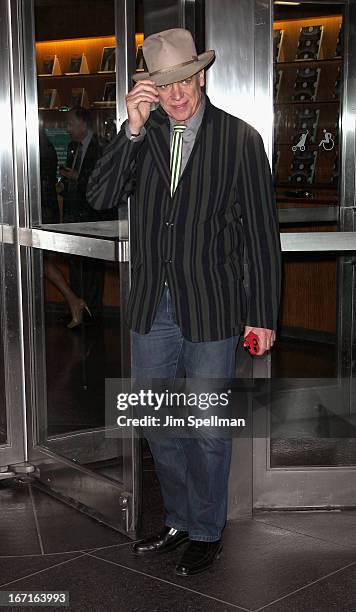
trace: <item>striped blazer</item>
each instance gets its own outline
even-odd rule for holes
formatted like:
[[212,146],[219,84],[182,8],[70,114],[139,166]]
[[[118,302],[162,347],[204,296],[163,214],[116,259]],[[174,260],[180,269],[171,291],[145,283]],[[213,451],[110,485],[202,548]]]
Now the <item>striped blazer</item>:
[[[128,325],[141,334],[149,332],[167,279],[175,309],[177,322],[185,338],[193,342],[219,340],[240,333],[245,325],[276,329],[280,291],[281,263],[278,222],[270,169],[261,137],[256,130],[243,121],[213,106],[207,97],[204,115],[189,159],[172,199],[170,195],[169,118],[162,108],[152,112],[146,124],[146,137],[140,141],[129,141],[124,127],[105,151],[92,173],[88,187],[87,198],[93,208],[102,210],[116,206],[129,194],[133,194],[130,214],[131,240],[131,287],[128,304]],[[248,292],[244,287],[244,260],[248,268]]]

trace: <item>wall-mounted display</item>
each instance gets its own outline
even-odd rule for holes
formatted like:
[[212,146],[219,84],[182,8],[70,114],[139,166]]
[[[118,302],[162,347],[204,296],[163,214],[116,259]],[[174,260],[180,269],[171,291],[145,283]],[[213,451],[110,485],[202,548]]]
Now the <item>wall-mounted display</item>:
[[310,184],[313,182],[317,152],[315,151],[306,150],[305,144],[302,144],[297,151],[294,156],[288,181],[297,185]]
[[308,25],[300,29],[300,33],[296,57],[297,60],[318,60],[321,46],[321,42],[323,31],[323,26],[319,25]]
[[59,60],[57,56],[58,55],[55,55],[51,57],[47,57],[43,59],[42,69],[42,73],[38,76],[48,76],[52,75],[52,76],[61,74],[61,70]]
[[71,97],[70,106],[71,108],[76,107],[81,107],[88,108],[89,106],[88,96],[86,91],[85,88],[73,88]]
[[143,53],[142,45],[139,45],[137,49],[136,58],[136,72],[144,72],[145,70],[145,65]]
[[110,82],[105,84],[104,92],[103,97],[103,101],[109,102],[111,103],[115,103],[116,99],[116,83],[114,82]]
[[281,50],[282,42],[284,31],[283,29],[274,29],[273,34],[273,43],[274,61],[278,63],[280,55]]
[[[276,14],[287,16],[274,23],[274,141],[273,167],[277,206],[284,209],[313,209],[313,216],[318,217],[318,208],[338,206],[339,200],[339,116],[342,99],[342,15],[324,15],[322,5],[318,12],[315,3],[310,11],[314,15],[308,18],[308,3],[303,7],[292,9],[276,8]],[[280,319],[281,327],[287,335],[293,329],[294,337],[303,338],[304,330],[314,333],[336,333],[336,303],[329,300],[325,303],[325,295],[329,296],[331,285],[335,296],[336,262],[328,257],[322,260],[319,256],[315,259],[295,257],[289,254],[284,258],[283,279],[283,306]],[[305,221],[282,226],[282,232],[334,231],[337,226],[335,222],[315,222]],[[303,296],[306,307],[295,308],[296,295]],[[300,18],[288,17],[293,9],[293,15],[300,14]]]
[[342,66],[341,62],[342,46],[342,15],[279,20],[274,23],[274,109],[275,123],[274,128],[275,150],[279,152],[275,157],[275,175],[277,202],[282,206],[303,205],[328,204],[337,203],[338,199],[337,189],[339,112],[341,97]]
[[315,68],[305,67],[297,70],[296,74],[296,78],[294,87],[293,101],[314,101],[316,97],[317,90],[320,73],[320,68]]
[[70,64],[69,71],[65,73],[66,75],[89,74],[88,62],[86,56],[83,52],[81,55],[77,56],[73,56],[70,61]]
[[274,100],[277,101],[281,84],[283,73],[283,71],[281,70],[275,70],[274,73]]
[[45,89],[42,93],[39,100],[39,109],[57,109],[60,105],[60,100],[59,95],[57,89]]
[[104,47],[103,49],[101,63],[99,72],[115,72],[116,68],[116,47]]
[[339,66],[338,65],[336,78],[334,84],[333,98],[337,100],[341,99],[340,98],[340,93],[341,75],[342,73],[341,66]]
[[343,44],[343,25],[341,22],[339,26],[339,31],[337,39],[334,57],[337,58],[341,57]]
[[316,143],[316,137],[319,119],[320,110],[317,108],[309,109],[311,108],[303,108],[301,109],[296,109],[295,116],[295,120],[293,125],[293,129],[294,133],[293,140],[295,144],[301,139],[306,132],[309,137],[310,142]]
[[[116,42],[115,36],[101,36],[101,37],[40,41],[36,43],[36,57],[39,82],[39,106],[43,109],[55,109],[61,105],[63,110],[80,105],[102,112],[104,108],[112,109],[116,103],[116,90],[115,75],[117,71]],[[60,98],[60,102],[49,104],[48,91],[50,87],[56,89]],[[138,59],[142,54],[143,34],[136,34],[135,40]],[[46,121],[48,124],[49,118],[46,114]],[[47,93],[44,101],[44,94],[45,89]],[[139,60],[140,66],[144,64]]]

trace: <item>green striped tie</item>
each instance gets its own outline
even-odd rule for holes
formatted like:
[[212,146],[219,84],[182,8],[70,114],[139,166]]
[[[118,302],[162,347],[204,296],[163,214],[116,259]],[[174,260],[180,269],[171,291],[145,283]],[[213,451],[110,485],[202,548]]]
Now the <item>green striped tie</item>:
[[173,197],[175,191],[179,180],[182,160],[182,143],[183,145],[182,135],[185,129],[186,129],[186,125],[175,125],[173,128],[173,134],[171,146],[171,157],[170,161],[171,179],[171,197]]

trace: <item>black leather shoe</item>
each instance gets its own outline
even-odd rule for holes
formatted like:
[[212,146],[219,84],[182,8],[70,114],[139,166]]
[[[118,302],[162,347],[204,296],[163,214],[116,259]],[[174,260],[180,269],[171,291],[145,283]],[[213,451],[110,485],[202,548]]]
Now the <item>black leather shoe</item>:
[[209,568],[212,564],[215,558],[218,558],[222,550],[222,545],[221,540],[211,542],[207,541],[190,541],[189,545],[184,552],[180,561],[176,568],[176,573],[181,576],[188,576],[202,572]]
[[135,544],[132,549],[132,553],[139,555],[151,552],[168,552],[172,551],[182,544],[188,541],[189,539],[188,533],[184,531],[179,531],[173,528],[167,527],[157,535],[151,537],[143,540]]

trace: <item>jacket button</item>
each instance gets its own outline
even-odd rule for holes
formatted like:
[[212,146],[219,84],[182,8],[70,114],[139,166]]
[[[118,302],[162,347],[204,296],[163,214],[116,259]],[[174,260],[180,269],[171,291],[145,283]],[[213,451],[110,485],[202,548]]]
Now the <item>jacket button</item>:
[[166,258],[165,263],[170,263],[168,264],[172,263],[172,259],[167,259]]

